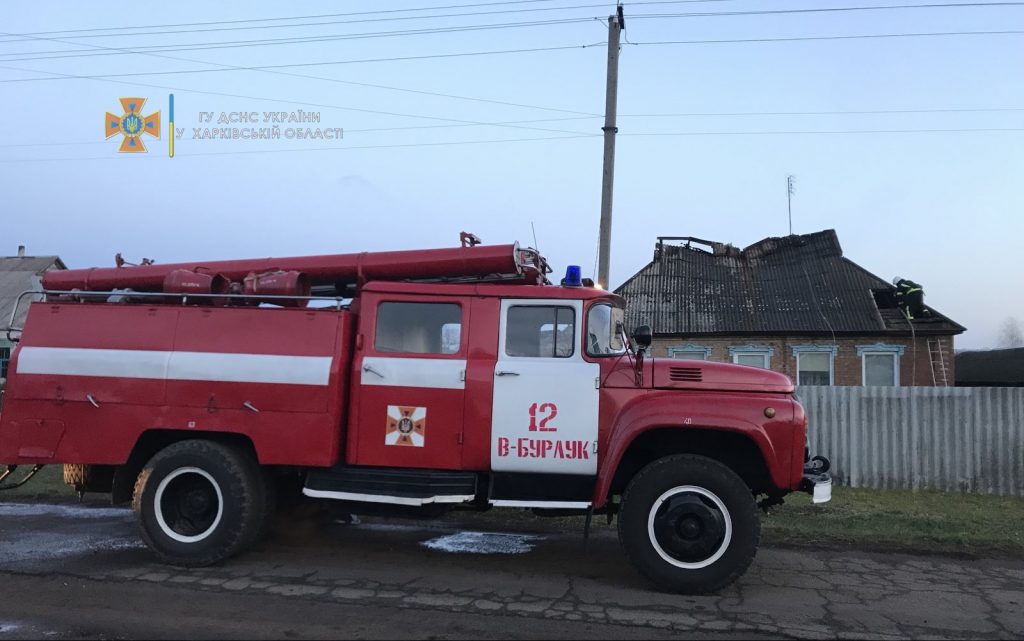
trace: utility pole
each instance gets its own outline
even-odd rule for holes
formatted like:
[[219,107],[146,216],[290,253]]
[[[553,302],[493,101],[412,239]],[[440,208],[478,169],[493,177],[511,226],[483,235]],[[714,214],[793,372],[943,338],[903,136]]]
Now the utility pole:
[[614,172],[615,138],[617,131],[616,119],[617,111],[617,97],[620,38],[624,23],[623,7],[620,3],[615,14],[608,18],[609,26],[607,57],[606,106],[604,125],[602,129],[604,136],[604,151],[599,246],[599,252],[597,282],[601,287],[610,288],[609,273]]
[[789,223],[789,235],[793,235],[792,222],[792,214],[791,201],[794,194],[795,186],[794,175],[787,175],[787,199]]

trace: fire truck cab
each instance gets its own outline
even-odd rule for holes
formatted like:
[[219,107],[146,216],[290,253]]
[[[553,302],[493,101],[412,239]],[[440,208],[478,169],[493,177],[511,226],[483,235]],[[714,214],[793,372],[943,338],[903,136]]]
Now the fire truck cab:
[[514,246],[480,247],[473,244],[456,249],[157,266],[68,271],[48,275],[18,334],[0,420],[0,459],[11,473],[16,465],[65,464],[65,480],[82,491],[110,492],[115,503],[133,501],[143,538],[159,558],[174,565],[201,566],[222,561],[251,545],[293,482],[306,497],[411,509],[529,508],[548,514],[617,514],[622,547],[639,570],[663,589],[693,593],[719,590],[743,573],[752,561],[760,534],[757,499],[774,504],[793,489],[812,492],[817,503],[831,498],[827,462],[806,452],[806,418],[787,377],[766,370],[718,363],[646,358],[650,329],[640,327],[630,340],[623,326],[623,299],[569,274],[559,287],[547,284],[540,254]]

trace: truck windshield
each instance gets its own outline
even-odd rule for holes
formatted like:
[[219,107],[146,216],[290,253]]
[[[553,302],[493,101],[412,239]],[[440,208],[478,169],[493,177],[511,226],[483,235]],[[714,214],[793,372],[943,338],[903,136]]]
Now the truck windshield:
[[624,309],[609,304],[602,303],[591,306],[587,318],[587,354],[591,356],[616,356],[626,352],[620,329],[624,320]]

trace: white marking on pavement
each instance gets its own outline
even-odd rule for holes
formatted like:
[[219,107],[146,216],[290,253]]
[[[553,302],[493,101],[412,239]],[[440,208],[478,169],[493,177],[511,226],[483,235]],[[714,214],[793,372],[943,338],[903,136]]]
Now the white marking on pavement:
[[423,546],[433,550],[454,553],[489,554],[523,554],[532,551],[535,546],[533,542],[544,539],[540,536],[516,534],[465,531],[420,542]]
[[368,523],[360,521],[359,523],[350,524],[362,530],[381,532],[435,532],[439,531],[446,532],[457,532],[458,530],[450,525],[429,523],[424,523],[412,525],[389,523]]
[[125,508],[77,506],[42,504],[10,503],[0,503],[0,516],[11,517],[56,516],[68,518],[132,518],[131,509]]
[[28,540],[8,543],[0,553],[0,563],[6,564],[57,559],[100,552],[140,549],[145,547],[143,542],[133,537],[117,537],[83,536],[72,538],[70,534],[59,535],[38,533],[32,533]]

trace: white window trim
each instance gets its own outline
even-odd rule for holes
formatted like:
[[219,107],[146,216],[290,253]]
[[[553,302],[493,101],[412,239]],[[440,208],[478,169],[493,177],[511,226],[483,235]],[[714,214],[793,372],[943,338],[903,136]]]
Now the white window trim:
[[835,386],[835,359],[838,349],[838,345],[824,345],[806,344],[792,346],[792,350],[793,354],[796,359],[796,385],[799,386],[800,370],[800,357],[804,354],[812,353],[816,354],[821,353],[825,353],[829,354],[829,381],[828,386]]
[[893,356],[893,375],[894,387],[901,387],[900,372],[901,358],[905,350],[905,346],[877,343],[872,345],[863,345],[857,346],[857,353],[862,363],[862,369],[861,386],[866,387],[866,356],[874,355],[877,356]]
[[771,358],[774,350],[771,346],[763,345],[757,345],[747,344],[749,345],[730,346],[728,348],[731,360],[734,364],[738,364],[738,357],[742,355],[758,355],[763,357],[764,369],[771,369]]
[[689,344],[677,345],[667,347],[667,353],[670,358],[678,358],[677,354],[683,352],[698,352],[703,354],[702,360],[709,360],[712,349],[710,346],[687,343]]

